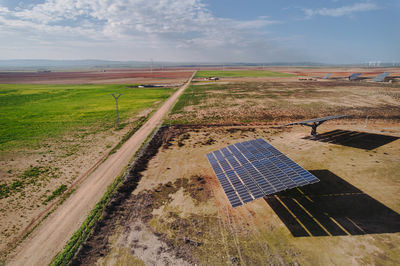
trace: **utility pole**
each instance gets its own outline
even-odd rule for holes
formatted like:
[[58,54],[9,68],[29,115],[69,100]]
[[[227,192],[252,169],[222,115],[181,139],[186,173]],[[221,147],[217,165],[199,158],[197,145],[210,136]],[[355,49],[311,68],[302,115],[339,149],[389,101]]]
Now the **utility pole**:
[[112,93],[111,95],[113,96],[116,102],[116,128],[119,129],[119,117],[118,102],[118,98],[123,94],[117,93]]

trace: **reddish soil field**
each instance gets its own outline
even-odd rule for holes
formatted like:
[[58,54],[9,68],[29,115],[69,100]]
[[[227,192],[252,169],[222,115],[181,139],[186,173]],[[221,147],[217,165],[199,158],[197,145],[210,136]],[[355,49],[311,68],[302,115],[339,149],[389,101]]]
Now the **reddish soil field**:
[[118,70],[96,71],[68,72],[0,72],[0,84],[32,83],[51,84],[73,84],[96,83],[164,83],[168,84],[173,83],[182,83],[191,76],[193,72],[189,70],[161,71],[116,69]]
[[372,78],[384,72],[391,72],[390,76],[400,76],[400,72],[399,68],[369,68],[351,67],[347,68],[343,67],[344,68],[302,68],[304,69],[298,68],[282,68],[281,71],[284,72],[295,74],[299,76],[322,77],[328,73],[332,73],[331,78],[345,77],[349,77],[348,76],[354,73],[362,73],[361,77],[367,77]]
[[[119,84],[123,83],[128,84],[180,84],[189,78],[194,68],[186,67],[177,67],[165,69],[153,69],[153,71],[147,68],[127,69],[94,70],[57,72],[0,72],[0,84],[15,84],[22,83],[45,84],[84,84],[88,83],[103,84]],[[362,68],[358,67],[328,68],[287,67],[224,67],[226,71],[237,70],[267,70],[295,74],[296,76],[311,77],[322,77],[331,72],[331,78],[345,78],[353,73],[362,72],[361,78],[372,78],[384,72],[391,72],[391,77],[400,77],[400,68]],[[197,70],[221,70],[221,67],[196,67]],[[259,78],[249,78],[245,81],[265,79],[266,81],[277,80],[275,77]],[[288,77],[287,80],[297,80],[298,77]],[[231,79],[223,78],[227,81]],[[277,79],[282,80],[282,78]]]

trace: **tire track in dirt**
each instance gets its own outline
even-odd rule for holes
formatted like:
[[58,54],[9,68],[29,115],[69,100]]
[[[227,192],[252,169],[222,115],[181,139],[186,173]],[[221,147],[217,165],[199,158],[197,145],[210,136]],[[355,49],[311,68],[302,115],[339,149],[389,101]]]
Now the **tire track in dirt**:
[[238,231],[235,225],[235,223],[234,219],[229,213],[229,207],[225,207],[226,215],[228,218],[229,227],[231,232],[232,232],[233,236],[234,243],[237,249],[240,262],[241,265],[246,266],[246,264],[242,256],[241,252],[240,245],[238,237]]
[[[219,203],[217,201],[218,218],[217,216],[218,220],[219,228],[221,233],[222,241],[224,245],[224,249],[226,253],[226,263],[229,263],[230,254],[229,253],[228,246],[224,232],[225,231],[227,231],[226,225],[224,221],[223,220],[222,214],[220,209],[221,207]],[[215,187],[212,186],[211,189],[212,193],[212,197],[216,199]]]
[[108,186],[114,181],[116,177],[123,173],[129,163],[142,144],[155,128],[159,126],[165,116],[178,98],[188,86],[196,73],[196,70],[189,80],[163,104],[157,112],[128,140],[124,144],[117,152],[113,154],[92,173],[61,206],[46,219],[9,257],[8,265],[48,265],[54,257],[65,245],[72,235],[80,226],[86,217],[106,191]]

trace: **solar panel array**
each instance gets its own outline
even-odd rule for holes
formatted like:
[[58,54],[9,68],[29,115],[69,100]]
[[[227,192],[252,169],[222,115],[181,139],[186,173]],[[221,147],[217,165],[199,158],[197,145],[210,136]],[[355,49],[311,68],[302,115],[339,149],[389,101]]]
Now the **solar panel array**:
[[329,116],[320,118],[316,118],[308,120],[300,121],[287,124],[284,126],[294,125],[303,124],[307,124],[312,123],[321,122],[329,120],[341,118],[349,116],[347,115],[336,115],[334,116]]
[[392,73],[390,72],[385,72],[377,76],[373,79],[373,81],[378,82],[383,82],[387,76],[388,76]]
[[361,77],[362,73],[353,73],[355,74],[351,74],[349,77],[349,80],[356,80],[360,75]]
[[329,79],[329,78],[331,75],[331,73],[327,73],[323,78],[324,79]]
[[237,207],[254,200],[280,191],[317,182],[320,180],[290,159],[266,141],[261,139],[252,140],[234,144],[210,153],[206,155],[227,197],[233,207]]

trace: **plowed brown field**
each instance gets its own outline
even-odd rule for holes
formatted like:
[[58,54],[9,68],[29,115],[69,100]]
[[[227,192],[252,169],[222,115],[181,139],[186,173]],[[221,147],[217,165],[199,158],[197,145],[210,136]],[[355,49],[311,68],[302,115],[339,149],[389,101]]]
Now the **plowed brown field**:
[[106,84],[119,83],[160,83],[165,84],[178,83],[182,83],[192,75],[193,71],[188,70],[186,71],[159,71],[143,70],[139,71],[135,70],[107,70],[106,72],[102,71],[65,72],[0,72],[0,84],[16,84],[20,83],[49,84],[77,84],[96,83],[100,84],[108,83]]

